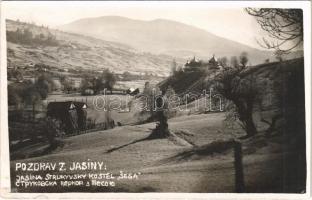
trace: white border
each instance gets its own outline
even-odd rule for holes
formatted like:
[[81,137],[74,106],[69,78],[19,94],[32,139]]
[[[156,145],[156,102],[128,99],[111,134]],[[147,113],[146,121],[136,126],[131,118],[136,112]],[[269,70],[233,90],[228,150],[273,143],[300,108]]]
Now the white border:
[[[249,194],[223,193],[10,193],[9,158],[8,132],[7,121],[7,79],[6,56],[5,19],[5,10],[1,9],[1,5],[7,2],[0,2],[0,36],[1,40],[0,45],[0,60],[1,64],[0,71],[0,129],[0,154],[1,158],[0,167],[0,198],[21,198],[25,199],[40,198],[46,198],[93,199],[101,198],[112,199],[187,199],[205,199],[209,198],[218,199],[283,199],[306,199],[311,197],[311,147],[311,2],[309,1],[223,1],[171,1],[167,2],[161,1],[124,1],[122,2],[114,1],[109,2],[113,4],[119,3],[126,4],[184,4],[188,5],[195,4],[207,4],[211,7],[236,8],[243,7],[267,7],[290,8],[299,8],[303,9],[304,17],[304,53],[305,75],[305,91],[306,113],[306,139],[307,143],[306,147],[307,157],[307,183],[306,194],[261,194],[257,193]],[[41,2],[49,4],[59,3],[50,1],[51,2]],[[88,3],[96,4],[96,1],[89,1]],[[71,3],[86,3],[80,1]]]
[[8,128],[7,113],[7,79],[6,46],[6,42],[5,21],[3,13],[2,4],[4,2],[0,2],[0,59],[0,114],[0,153],[0,159],[1,157],[0,166],[0,197],[5,197],[10,190],[10,172],[9,165],[10,167],[9,156]]

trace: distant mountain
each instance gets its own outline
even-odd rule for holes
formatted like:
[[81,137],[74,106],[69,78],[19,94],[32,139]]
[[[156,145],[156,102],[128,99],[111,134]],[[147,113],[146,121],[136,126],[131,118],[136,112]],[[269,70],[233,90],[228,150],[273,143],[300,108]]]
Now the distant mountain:
[[248,52],[251,65],[262,63],[267,59],[273,60],[274,57],[270,51],[262,51],[234,41],[217,36],[199,28],[174,21],[162,19],[158,19],[150,21],[137,20],[116,16],[103,16],[105,17],[91,18],[84,18],[59,27],[58,28],[62,30],[86,35],[91,36],[105,40],[117,42],[129,45],[139,50],[160,54],[167,54],[173,56],[187,58],[193,57],[194,55],[205,59],[210,57],[214,54],[218,57],[226,56],[230,58],[232,56],[239,56],[241,52]]
[[[8,63],[12,66],[24,66],[30,64],[42,63],[60,68],[75,69],[80,69],[101,70],[104,68],[109,68],[114,71],[120,73],[127,71],[138,74],[141,73],[145,73],[163,75],[169,75],[171,64],[174,58],[170,56],[164,55],[157,55],[139,51],[127,45],[114,42],[105,41],[88,36],[64,32],[42,26],[38,26],[31,24],[10,20],[6,20],[7,35],[8,34],[13,34],[18,29],[22,31],[26,29],[32,33],[33,38],[39,37],[42,33],[44,38],[51,34],[58,42],[58,44],[53,46],[46,46],[35,43],[25,44],[16,42],[8,41],[7,45],[8,49]],[[178,63],[183,64],[185,60],[175,58]],[[7,39],[12,38],[8,35]]]

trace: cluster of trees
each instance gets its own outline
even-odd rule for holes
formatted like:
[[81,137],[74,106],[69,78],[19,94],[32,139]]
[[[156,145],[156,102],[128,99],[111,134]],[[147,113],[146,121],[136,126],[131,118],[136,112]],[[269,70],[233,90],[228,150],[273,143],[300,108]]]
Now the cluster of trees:
[[73,82],[67,78],[65,77],[67,76],[62,76],[61,75],[60,80],[61,85],[62,83],[63,89],[64,92],[69,94],[71,91],[75,90],[73,86]]
[[85,76],[86,78],[82,80],[81,87],[81,93],[84,95],[88,94],[85,92],[89,89],[93,90],[94,95],[95,94],[98,94],[105,89],[109,90],[112,93],[113,88],[116,82],[116,78],[114,74],[108,69],[104,69],[102,73],[99,77],[88,77],[88,75]]
[[240,56],[239,57],[235,56],[232,56],[230,59],[230,60],[226,57],[222,57],[217,60],[220,65],[225,68],[229,67],[238,68],[246,68],[248,61],[249,61],[247,52],[242,52]]
[[30,81],[25,81],[21,83],[10,84],[8,87],[8,105],[12,106],[16,106],[19,109],[23,109],[24,104],[25,105],[31,105],[33,109],[33,116],[35,113],[35,108],[38,103],[42,100],[47,98],[49,92],[51,92],[54,88],[54,83],[51,77],[47,74],[43,73],[37,77],[35,82],[34,83]]
[[42,33],[35,35],[34,35],[30,29],[26,28],[22,30],[18,28],[14,31],[7,31],[6,33],[7,37],[7,41],[20,44],[29,44],[27,45],[34,44],[48,46],[56,46],[59,44],[55,36],[48,32],[48,35],[45,35]]

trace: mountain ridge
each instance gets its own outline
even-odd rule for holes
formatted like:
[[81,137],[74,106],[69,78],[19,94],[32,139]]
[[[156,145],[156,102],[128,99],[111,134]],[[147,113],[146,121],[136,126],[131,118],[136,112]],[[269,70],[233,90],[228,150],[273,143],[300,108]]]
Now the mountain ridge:
[[151,20],[140,20],[117,16],[100,16],[102,17],[87,18],[83,18],[61,26],[58,28],[67,31],[92,36],[100,39],[118,42],[126,44],[143,51],[147,51],[153,53],[159,53],[168,54],[172,56],[187,58],[197,56],[206,59],[215,53],[219,57],[224,57],[239,56],[241,52],[245,52],[249,53],[251,64],[259,64],[263,62],[267,59],[273,59],[274,57],[272,52],[262,50],[231,40],[218,36],[200,28],[172,20],[170,20],[159,18]]

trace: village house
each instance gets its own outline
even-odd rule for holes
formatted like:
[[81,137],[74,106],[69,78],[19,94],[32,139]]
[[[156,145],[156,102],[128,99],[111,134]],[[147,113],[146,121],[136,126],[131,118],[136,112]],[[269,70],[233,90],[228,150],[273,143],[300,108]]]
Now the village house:
[[61,121],[64,129],[65,133],[68,134],[76,133],[77,131],[81,131],[86,129],[87,110],[87,106],[86,104],[82,102],[67,101],[65,102],[50,102],[47,107],[47,116]]

